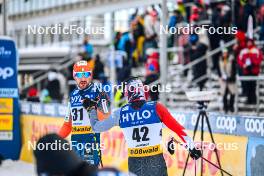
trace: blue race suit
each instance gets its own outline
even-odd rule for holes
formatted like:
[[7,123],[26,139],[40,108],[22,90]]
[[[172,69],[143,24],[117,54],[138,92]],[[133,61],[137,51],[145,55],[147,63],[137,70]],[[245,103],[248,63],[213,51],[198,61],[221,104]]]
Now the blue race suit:
[[70,99],[68,111],[68,115],[65,117],[65,121],[70,120],[71,118],[72,124],[72,129],[71,138],[73,150],[84,160],[90,163],[91,164],[98,166],[99,165],[101,161],[100,142],[100,133],[95,133],[93,132],[91,127],[87,110],[82,106],[82,99],[87,98],[95,99],[99,94],[100,93],[95,84],[91,83],[86,89],[82,90],[81,90],[77,88],[72,91],[70,95]]

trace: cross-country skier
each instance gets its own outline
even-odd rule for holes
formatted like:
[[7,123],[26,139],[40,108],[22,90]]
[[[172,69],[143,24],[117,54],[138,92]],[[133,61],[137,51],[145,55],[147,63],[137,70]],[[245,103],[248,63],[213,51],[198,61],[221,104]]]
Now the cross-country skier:
[[139,176],[167,176],[167,169],[161,146],[162,134],[162,123],[178,135],[187,146],[190,152],[192,158],[197,159],[201,156],[200,150],[195,150],[193,140],[187,135],[183,126],[182,126],[174,119],[165,106],[158,102],[146,102],[144,94],[144,90],[142,82],[137,78],[131,78],[125,82],[125,93],[128,99],[128,104],[125,105],[112,112],[111,116],[107,119],[100,121],[96,118],[96,107],[92,104],[86,104],[85,107],[95,107],[89,111],[90,116],[90,120],[92,127],[95,132],[103,132],[115,126],[120,126],[124,134],[128,147],[128,162],[129,172],[133,173]]
[[[67,113],[65,117],[64,123],[59,132],[60,137],[66,138],[71,132],[71,138],[73,150],[84,160],[88,162],[97,166],[101,164],[100,141],[100,133],[94,133],[91,127],[90,122],[88,116],[87,110],[84,109],[82,105],[84,103],[84,99],[88,98],[93,99],[100,99],[101,94],[100,90],[92,81],[92,71],[89,65],[86,61],[78,61],[73,67],[73,78],[76,80],[77,88],[73,90],[70,95],[70,100],[68,104],[68,109]],[[104,115],[104,114],[101,110],[98,114]]]

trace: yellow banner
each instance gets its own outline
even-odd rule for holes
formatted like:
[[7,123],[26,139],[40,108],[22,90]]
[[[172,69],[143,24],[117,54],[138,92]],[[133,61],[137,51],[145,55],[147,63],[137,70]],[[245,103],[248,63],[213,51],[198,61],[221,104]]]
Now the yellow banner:
[[[246,170],[246,155],[247,137],[225,135],[219,134],[214,134],[214,138],[217,145],[216,147],[219,149],[220,160],[222,168],[229,172],[233,175],[245,176]],[[127,146],[122,132],[117,126],[107,132],[102,133],[102,142],[104,147],[103,154],[103,162],[105,166],[115,167],[123,171],[128,171],[127,158],[128,157]],[[163,146],[164,156],[168,168],[168,172],[169,176],[175,176],[182,175],[186,159],[188,154],[186,150],[182,147],[176,144],[176,150],[174,155],[170,155],[166,150],[166,145],[169,140],[171,136],[173,136],[180,141],[181,140],[168,129],[163,129]],[[204,140],[207,142],[204,142],[205,151],[204,149],[204,157],[218,166],[216,156],[213,150],[213,145],[210,138],[209,133],[204,133]],[[203,162],[203,175],[208,176],[216,176],[221,175],[221,172],[216,168],[207,162]],[[191,159],[190,159],[187,166],[187,170],[186,175],[194,175],[195,162]],[[201,160],[200,158],[196,163],[197,165],[197,173],[200,173],[201,167],[200,168]],[[200,134],[201,133],[197,132],[196,137],[196,141],[200,141]],[[188,135],[192,136],[192,132],[190,130]],[[198,148],[199,147],[199,143],[197,143]]]
[[[214,151],[214,147],[218,148],[220,158],[220,162],[223,169],[227,171],[233,175],[246,176],[246,157],[247,141],[247,137],[235,136],[226,135],[220,134],[214,134],[214,139],[217,145],[216,146],[211,143],[211,139],[209,133],[204,133],[204,157],[213,163],[218,165],[217,159]],[[182,175],[188,153],[182,146],[176,145],[176,152],[172,157],[168,152],[164,150],[164,156],[167,164],[169,176],[175,176]],[[203,164],[203,175],[208,176],[220,176],[221,172],[216,168],[212,165],[204,161]],[[195,175],[195,160],[189,159],[187,166],[187,170],[185,175]],[[169,141],[171,134],[174,134],[169,130],[165,128],[163,135],[163,141]],[[200,175],[201,169],[201,159],[196,161],[198,175]],[[200,141],[201,137],[201,133],[197,131],[195,141],[199,141]],[[196,144],[197,148],[202,145],[198,142]],[[188,133],[191,137],[194,133],[190,131]]]
[[110,130],[106,132],[101,133],[101,142],[102,150],[103,158],[102,156],[103,163],[105,167],[109,166],[110,167],[114,167],[126,172],[128,171],[128,150],[127,145],[125,141],[124,136],[120,128],[119,127],[115,127]]
[[53,133],[51,132],[57,133],[63,123],[63,118],[59,118],[43,116],[27,115],[22,115],[21,118],[22,139],[22,147],[20,157],[21,160],[28,162],[33,162],[33,157],[32,148],[38,139],[44,135],[48,133]]
[[13,98],[0,98],[0,113],[7,113],[12,114],[13,112]]
[[13,115],[6,115],[0,114],[0,131],[12,131],[13,129]]
[[[234,175],[245,176],[246,170],[246,153],[247,139],[246,137],[225,135],[221,134],[214,134],[215,141],[218,145],[220,159],[222,168]],[[25,161],[32,162],[33,160],[32,150],[28,149],[28,141],[32,142],[36,141],[40,137],[47,133],[53,132],[57,132],[63,123],[63,118],[55,118],[39,116],[28,116],[23,115],[21,119],[22,125],[23,144],[21,154],[21,159]],[[108,131],[101,134],[101,144],[104,166],[115,167],[123,171],[128,171],[128,149],[122,131],[118,126]],[[169,176],[175,176],[182,175],[187,155],[187,151],[180,146],[176,146],[176,150],[174,155],[170,155],[166,150],[166,145],[172,135],[179,140],[179,138],[167,129],[163,129],[163,142],[165,147],[163,147],[164,155],[168,169]],[[204,147],[204,157],[210,161],[218,165],[215,154],[213,150],[211,140],[209,134],[205,132],[204,139],[205,140]],[[208,176],[217,176],[222,174],[218,169],[206,162],[203,162],[203,175]],[[191,159],[188,162],[186,175],[194,175],[195,162]],[[197,173],[200,173],[201,158],[197,162]],[[200,141],[200,134],[198,131],[196,137],[196,141]],[[192,136],[192,132],[188,131],[189,135]]]

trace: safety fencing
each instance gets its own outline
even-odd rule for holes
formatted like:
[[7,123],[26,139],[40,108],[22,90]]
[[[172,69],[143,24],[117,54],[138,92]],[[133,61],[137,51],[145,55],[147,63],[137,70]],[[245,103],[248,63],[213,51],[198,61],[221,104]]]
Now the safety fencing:
[[[245,175],[249,176],[254,175],[264,175],[261,163],[264,151],[264,118],[249,116],[229,116],[218,113],[209,112],[209,118],[219,153],[222,167],[233,175],[237,175],[241,176]],[[33,158],[32,151],[28,150],[28,141],[33,142],[45,134],[52,132],[57,132],[62,124],[66,110],[66,106],[58,104],[43,104],[37,103],[21,102],[21,112],[22,148],[20,158],[25,161],[33,162]],[[110,166],[119,168],[120,170],[127,171],[127,156],[126,143],[122,132],[119,127],[115,127],[108,131],[101,133],[102,143],[104,144],[103,157],[104,166]],[[182,174],[186,158],[188,153],[182,147],[177,147],[176,150],[175,155],[170,155],[164,147],[164,155],[168,168],[169,175],[174,176]],[[194,127],[198,113],[196,112],[179,112],[171,110],[172,113],[176,120],[184,126],[188,130],[188,134],[192,136]],[[204,153],[204,157],[217,165],[217,161],[213,151],[209,133],[205,131]],[[204,166],[203,169],[204,175],[221,175],[220,171],[213,166],[204,162]],[[163,144],[166,145],[167,143],[174,134],[168,129],[164,127],[163,134]],[[187,175],[192,175],[194,172],[195,162],[191,159],[188,163],[187,171]],[[200,160],[199,159],[196,166],[200,166]],[[200,138],[196,137],[195,141],[200,141]],[[200,136],[199,133],[195,136]]]

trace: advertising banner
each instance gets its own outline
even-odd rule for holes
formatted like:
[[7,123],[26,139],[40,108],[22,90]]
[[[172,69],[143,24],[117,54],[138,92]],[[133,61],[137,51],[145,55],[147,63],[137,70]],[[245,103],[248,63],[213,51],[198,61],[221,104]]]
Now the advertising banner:
[[[235,136],[219,134],[214,134],[214,138],[217,145],[213,145],[209,133],[205,132],[204,135],[204,141],[203,145],[204,151],[204,157],[213,163],[218,165],[217,159],[214,150],[213,150],[215,146],[218,149],[222,168],[227,171],[233,175],[246,176],[246,157],[247,137]],[[176,145],[176,151],[174,155],[170,155],[165,148],[164,153],[168,169],[169,176],[175,176],[182,175],[188,153],[182,146]],[[216,176],[221,175],[221,171],[205,161],[203,163],[203,175],[210,176]],[[194,175],[195,173],[195,161],[190,158],[187,167],[186,175]],[[164,144],[168,144],[167,143],[172,135],[173,136],[180,141],[177,137],[177,135],[175,135],[168,129],[164,129],[163,138]],[[197,131],[195,140],[197,147],[201,146],[200,142],[201,138],[201,133]],[[198,159],[196,163],[197,168],[196,173],[199,173],[200,176],[201,168],[201,159]],[[193,136],[193,132],[188,131],[189,136]]]
[[9,38],[0,36],[0,149],[1,153],[5,158],[18,159],[21,145],[20,136],[19,114],[18,91],[17,68],[18,59],[16,47],[14,41]]
[[[217,143],[217,147],[219,150],[219,154],[222,168],[234,175],[246,176],[246,157],[247,137],[235,136],[216,134],[214,137]],[[115,167],[123,171],[128,171],[127,158],[127,146],[122,132],[119,127],[115,127],[107,132],[102,133],[102,142],[104,145],[103,156],[103,160],[104,166]],[[170,130],[165,128],[163,131],[163,149],[164,155],[168,169],[169,176],[175,176],[182,175],[188,153],[183,147],[175,145],[176,150],[174,155],[170,155],[167,151],[166,147],[169,140],[173,136],[180,141],[180,139],[175,135]],[[210,138],[209,133],[205,133],[204,152],[204,157],[218,166],[217,158],[213,150],[213,145]],[[210,164],[204,161],[203,164],[203,175],[208,176],[216,176],[221,175],[221,172],[216,168]],[[188,163],[187,168],[186,175],[195,175],[195,160],[190,159]],[[196,162],[197,166],[197,173],[200,173],[201,158]],[[200,138],[200,134],[198,131],[197,136],[197,142]],[[188,134],[192,135],[191,130]]]
[[33,162],[33,157],[32,148],[39,138],[49,133],[57,133],[63,123],[63,118],[53,117],[42,116],[30,115],[22,115],[21,118],[22,141],[22,146],[20,155],[20,159],[27,162]]
[[[252,116],[247,116],[227,115],[218,113],[208,112],[209,119],[213,133],[236,135],[254,137],[264,137],[264,118],[260,117]],[[32,102],[21,101],[21,109],[22,113],[27,114],[42,115],[49,116],[64,117],[66,112],[67,106],[55,103],[51,104],[32,103]],[[196,112],[187,112],[173,111],[173,110],[169,112],[171,112],[174,118],[182,124],[185,128],[189,130],[193,130],[197,119],[198,113]],[[207,125],[204,130],[208,131]]]
[[[219,133],[224,134],[237,135],[255,137],[264,137],[264,118],[253,116],[247,116],[227,115],[219,113],[208,113],[208,115],[211,126],[213,133]],[[193,130],[198,116],[198,112],[187,112],[171,111],[173,116],[180,122],[186,129]],[[208,131],[208,129],[206,125],[204,130]]]
[[[239,175],[241,176],[246,175],[246,161],[247,137],[235,136],[220,134],[214,134],[215,139],[219,152],[222,168],[234,175]],[[29,162],[33,162],[32,145],[42,136],[48,133],[57,132],[63,123],[63,118],[32,115],[23,115],[21,119],[23,142],[20,159]],[[101,143],[104,145],[102,150],[104,167],[105,166],[115,167],[123,171],[128,171],[128,166],[127,145],[120,127],[115,127],[108,131],[101,133]],[[188,153],[184,148],[176,145],[176,151],[174,155],[170,155],[167,151],[166,146],[171,136],[173,136],[180,141],[176,135],[168,129],[166,127],[163,131],[163,140],[162,144],[165,158],[168,168],[169,176],[173,176],[182,175],[185,162]],[[205,136],[204,149],[204,157],[213,163],[218,164],[215,155],[209,134],[206,131]],[[209,176],[216,176],[221,175],[220,171],[216,168],[205,161],[203,164],[203,174]],[[194,165],[195,163],[191,158],[188,163],[186,175],[194,175]],[[197,162],[197,173],[199,173],[201,169],[200,170],[201,158]],[[196,141],[200,141],[200,133],[197,131]],[[189,135],[192,136],[192,131],[188,131]]]
[[264,138],[258,138],[250,137],[248,142],[247,153],[247,176],[260,176],[264,175],[264,159],[263,161],[264,155]]

